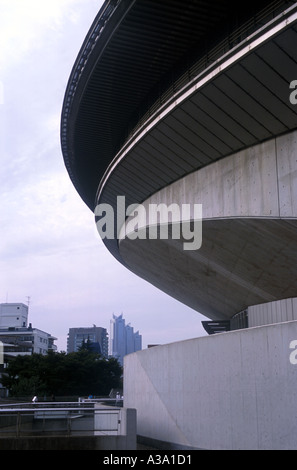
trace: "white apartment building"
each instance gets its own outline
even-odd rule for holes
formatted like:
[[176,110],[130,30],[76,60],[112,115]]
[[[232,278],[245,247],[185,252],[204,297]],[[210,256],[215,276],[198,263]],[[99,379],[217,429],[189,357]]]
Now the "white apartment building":
[[0,397],[7,397],[8,391],[1,385],[1,378],[7,365],[8,359],[20,355],[29,355],[36,353],[45,355],[50,351],[57,351],[57,346],[53,343],[57,339],[50,334],[36,328],[33,328],[30,322],[28,326],[28,306],[22,303],[2,303],[0,306]]
[[46,354],[50,351],[55,351],[57,348],[54,342],[57,338],[53,337],[52,335],[37,328],[33,328],[30,322],[28,326],[28,306],[22,303],[2,303],[0,306],[0,340],[3,346],[4,354],[6,356],[13,356],[37,353],[42,354]]

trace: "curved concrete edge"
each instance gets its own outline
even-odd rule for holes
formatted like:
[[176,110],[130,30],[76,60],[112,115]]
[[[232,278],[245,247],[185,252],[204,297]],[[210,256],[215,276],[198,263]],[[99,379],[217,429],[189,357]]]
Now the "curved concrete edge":
[[216,76],[220,74],[245,56],[258,48],[260,44],[264,44],[271,39],[281,31],[297,21],[297,16],[296,5],[294,5],[255,32],[214,62],[211,66],[194,78],[189,83],[176,93],[166,102],[153,113],[145,123],[136,130],[109,164],[104,173],[98,187],[95,199],[98,204],[105,187],[107,186],[115,169],[120,165],[135,146],[153,129],[167,116],[175,109],[179,107],[186,99],[195,93],[207,83],[212,82]]
[[[145,209],[144,215],[149,212],[149,207],[154,204],[165,204],[167,208],[176,203],[180,208],[184,203],[192,208],[191,219],[193,219],[194,204],[202,204],[202,214],[203,220],[218,218],[257,217],[264,218],[297,218],[297,185],[295,176],[297,171],[297,161],[296,157],[297,145],[297,130],[254,146],[213,163],[184,177],[160,190],[144,201],[140,206]],[[137,216],[138,229],[144,228],[147,224],[141,212]],[[131,217],[126,222],[126,229],[122,228],[122,232],[129,233],[133,227]],[[176,222],[183,219],[179,218]]]
[[[214,320],[230,318],[236,313],[250,306],[296,296],[297,259],[296,246],[297,224],[297,183],[295,177],[297,169],[296,149],[297,135],[295,131],[238,153],[210,165],[183,178],[158,192],[143,203],[144,212],[133,222],[133,217],[127,220],[120,236],[119,249],[124,263],[130,270],[178,300]],[[184,239],[153,239],[141,237],[148,229],[144,215],[148,212],[150,205],[163,203],[168,207],[172,204],[202,205],[202,247],[197,250],[184,250]]]
[[182,240],[159,240],[141,239],[131,240],[127,238],[120,243],[121,256],[131,271],[181,302],[213,320],[228,319],[249,306],[297,296],[296,278],[297,274],[297,264],[296,241],[297,221],[286,222],[282,220],[262,219],[236,219],[224,220],[203,221],[203,239],[201,249],[194,251],[184,251]]

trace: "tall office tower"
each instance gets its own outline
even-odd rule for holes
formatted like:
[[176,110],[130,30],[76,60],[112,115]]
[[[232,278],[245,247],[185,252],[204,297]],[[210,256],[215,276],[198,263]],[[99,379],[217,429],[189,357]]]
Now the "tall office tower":
[[110,354],[118,359],[121,365],[123,365],[123,359],[125,355],[141,350],[142,346],[141,336],[138,331],[136,334],[130,324],[125,325],[125,321],[122,314],[117,317],[114,313],[111,321],[110,344]]
[[69,331],[67,341],[67,353],[77,352],[84,342],[89,341],[94,351],[99,353],[105,357],[108,357],[108,338],[107,329],[93,325],[93,327],[84,327],[70,328]]
[[139,332],[138,330],[135,334],[134,332],[134,350],[137,351],[141,350],[142,348],[142,335],[139,334]]
[[110,355],[118,358],[120,363],[123,364],[123,358],[126,353],[126,342],[125,325],[125,321],[123,318],[122,314],[117,317],[114,313],[111,321],[110,338]]
[[126,325],[126,355],[135,351],[134,344],[134,331],[133,327],[129,326],[131,325],[130,324]]

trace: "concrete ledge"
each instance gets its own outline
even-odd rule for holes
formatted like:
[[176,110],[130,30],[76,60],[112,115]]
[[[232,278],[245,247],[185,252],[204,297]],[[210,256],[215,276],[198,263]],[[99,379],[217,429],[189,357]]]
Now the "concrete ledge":
[[149,449],[154,450],[187,450],[204,450],[206,449],[201,449],[196,447],[181,445],[177,443],[174,443],[166,441],[149,438],[144,436],[138,435],[137,438],[137,443]]
[[68,437],[62,436],[48,436],[46,437],[35,437],[5,438],[0,438],[0,450],[135,450],[135,447],[132,449],[127,448],[125,436],[72,436]]

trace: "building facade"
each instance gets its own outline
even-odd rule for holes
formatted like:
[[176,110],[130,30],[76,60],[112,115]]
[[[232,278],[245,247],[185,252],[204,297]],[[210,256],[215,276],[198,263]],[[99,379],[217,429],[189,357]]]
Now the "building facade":
[[3,328],[18,327],[27,327],[28,319],[28,306],[22,303],[2,303],[0,306],[0,328],[5,327]]
[[4,357],[36,353],[45,355],[50,351],[56,351],[57,347],[54,343],[57,338],[46,332],[37,328],[33,328],[31,323],[28,324],[28,306],[22,303],[4,303],[0,305],[0,340],[4,346]]
[[0,306],[0,397],[4,397],[8,396],[8,390],[2,387],[1,380],[1,375],[5,373],[5,369],[10,358],[20,355],[32,355],[33,353],[45,355],[52,351],[54,352],[58,349],[54,342],[57,338],[48,333],[37,328],[33,328],[31,323],[28,324],[28,306],[22,303],[2,303]]
[[70,328],[69,331],[67,341],[67,353],[76,352],[81,348],[84,343],[88,342],[93,350],[98,353],[107,358],[108,356],[108,338],[107,329],[100,327],[94,326],[92,327],[82,327]]
[[[210,335],[190,342],[157,347],[127,355],[124,361],[124,386],[125,406],[137,408],[138,429],[142,436],[180,446],[195,448],[297,448],[296,442],[288,437],[297,433],[291,409],[297,387],[296,360],[289,360],[296,344],[297,299],[297,110],[296,106],[297,68],[297,2],[278,0],[260,0],[252,2],[156,0],[106,0],[93,22],[74,65],[65,94],[61,123],[61,141],[64,160],[70,177],[82,199],[93,212],[98,231],[106,247],[123,266],[179,301],[209,318],[204,327]],[[159,218],[147,217],[152,207],[159,207]],[[247,433],[257,435],[257,439],[246,440]],[[105,214],[116,213],[112,222]],[[173,206],[186,211],[172,212]],[[168,235],[161,236],[164,224]],[[194,210],[202,206],[202,214]]]
[[142,349],[142,337],[139,333],[139,331],[135,332],[133,327],[129,324],[126,325],[122,314],[118,316],[113,314],[110,327],[111,328],[110,339],[110,355],[117,358],[122,366],[125,355],[138,351]]

